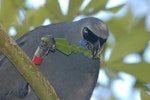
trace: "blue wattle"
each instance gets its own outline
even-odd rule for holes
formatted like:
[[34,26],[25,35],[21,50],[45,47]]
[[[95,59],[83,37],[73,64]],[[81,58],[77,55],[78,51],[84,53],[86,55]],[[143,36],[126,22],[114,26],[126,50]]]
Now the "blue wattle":
[[87,49],[88,49],[87,46],[87,41],[85,39],[81,39],[79,42],[79,46],[81,46]]

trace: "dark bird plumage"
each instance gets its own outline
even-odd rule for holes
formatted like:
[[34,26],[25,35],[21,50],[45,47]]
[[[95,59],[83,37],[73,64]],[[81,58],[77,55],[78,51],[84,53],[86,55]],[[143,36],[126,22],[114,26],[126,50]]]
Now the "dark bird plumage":
[[[60,100],[89,100],[91,96],[93,90],[96,84],[97,79],[99,71],[100,60],[98,59],[93,59],[89,57],[85,57],[82,53],[72,54],[68,56],[57,50],[55,51],[57,52],[51,53],[51,51],[47,57],[46,55],[41,65],[38,66],[40,70],[44,75],[50,82],[54,88],[56,92],[60,98]],[[105,43],[108,37],[108,30],[106,25],[100,20],[96,18],[90,17],[88,17],[74,22],[53,24],[39,27],[29,32],[25,35],[19,39],[18,38],[17,42],[26,54],[32,59],[33,55],[39,44],[41,37],[48,35],[53,34],[55,38],[64,38],[68,40],[69,44],[73,45],[82,46],[88,49],[92,50],[92,52],[93,56],[97,55],[100,51]],[[18,72],[14,66],[7,58],[8,57],[3,57],[0,62],[0,100],[39,100],[38,98],[32,89],[32,88],[27,85],[26,86],[26,82],[19,72]]]

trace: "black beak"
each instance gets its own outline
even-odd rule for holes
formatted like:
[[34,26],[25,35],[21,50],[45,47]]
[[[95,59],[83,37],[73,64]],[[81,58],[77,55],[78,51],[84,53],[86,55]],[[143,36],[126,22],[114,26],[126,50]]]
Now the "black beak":
[[92,56],[95,57],[100,54],[104,44],[105,43],[107,39],[103,39],[103,38],[98,36],[95,34],[90,30],[86,27],[84,27],[82,31],[82,33],[83,39],[79,42],[81,42],[81,46],[85,47],[90,50],[92,51]]
[[99,40],[93,44],[93,47],[92,54],[94,58],[98,53],[98,56],[101,52],[102,48],[100,44],[100,41]]
[[100,54],[102,48],[100,44],[100,41],[98,40],[93,44],[87,41],[87,48],[92,51],[92,56],[95,57]]
[[97,41],[93,44],[93,51],[92,49],[93,53],[93,56],[100,55],[104,45],[106,43],[107,39],[102,39],[104,38],[99,37]]

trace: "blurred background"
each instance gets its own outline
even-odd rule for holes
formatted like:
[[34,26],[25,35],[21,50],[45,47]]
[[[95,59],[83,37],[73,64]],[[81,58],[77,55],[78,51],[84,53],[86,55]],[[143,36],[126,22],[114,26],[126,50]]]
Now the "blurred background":
[[110,35],[101,56],[101,68],[97,84],[93,93],[91,100],[150,100],[150,39],[150,0],[0,0],[0,22],[5,28],[9,35],[15,39],[17,39],[29,31],[39,26],[44,26],[52,23],[67,22],[75,21],[85,17],[92,16],[101,19],[106,23],[109,28]]

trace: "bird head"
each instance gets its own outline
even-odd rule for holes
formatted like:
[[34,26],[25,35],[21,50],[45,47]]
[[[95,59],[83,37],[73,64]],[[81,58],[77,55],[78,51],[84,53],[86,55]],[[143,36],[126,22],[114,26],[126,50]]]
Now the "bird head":
[[98,54],[100,54],[103,47],[109,35],[108,29],[106,25],[105,25],[103,21],[98,19],[99,20],[95,20],[90,23],[86,23],[83,28],[81,34],[83,39],[80,41],[84,41],[84,47],[88,48],[87,49],[92,51],[92,56],[94,57]]

